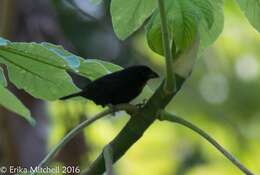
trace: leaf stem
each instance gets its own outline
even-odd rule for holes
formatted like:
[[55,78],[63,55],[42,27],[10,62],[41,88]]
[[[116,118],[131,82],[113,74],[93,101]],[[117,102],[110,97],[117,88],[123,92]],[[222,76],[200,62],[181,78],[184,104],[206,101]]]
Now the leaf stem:
[[[175,91],[176,86],[175,77],[173,70],[173,59],[172,54],[170,41],[169,32],[167,24],[167,18],[165,8],[164,0],[158,0],[158,6],[160,14],[161,23],[162,39],[163,41],[164,55],[166,59],[166,78],[164,90],[167,93],[171,93],[174,91]],[[171,46],[175,48],[175,44],[174,44]]]
[[176,123],[180,124],[192,130],[197,133],[209,142],[217,149],[228,159],[243,172],[247,175],[254,175],[250,170],[246,168],[243,164],[224,148],[213,138],[208,134],[204,131],[196,126],[190,122],[184,119],[169,113],[165,111],[161,111],[159,115],[159,120],[165,120]]
[[[94,122],[99,119],[106,116],[106,115],[119,111],[124,110],[130,113],[134,113],[138,111],[137,110],[136,106],[128,104],[119,104],[121,105],[116,105],[115,107],[107,109],[99,113],[93,117],[84,121],[78,125],[73,129],[64,137],[62,139],[47,155],[43,160],[39,163],[38,168],[46,166],[59,150],[64,147],[66,143],[67,143],[76,135],[80,132],[86,127]],[[32,173],[32,175],[38,174],[36,173]]]

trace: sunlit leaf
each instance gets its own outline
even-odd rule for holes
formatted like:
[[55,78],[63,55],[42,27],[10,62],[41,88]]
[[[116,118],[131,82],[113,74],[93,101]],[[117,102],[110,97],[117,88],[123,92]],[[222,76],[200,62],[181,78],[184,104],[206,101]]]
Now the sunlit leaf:
[[0,47],[0,63],[6,64],[8,69],[8,75],[11,82],[15,84],[18,88],[23,89],[35,97],[48,100],[55,100],[62,96],[78,91],[78,88],[73,83],[70,76],[68,75],[66,71],[71,71],[84,76],[92,80],[104,75],[120,69],[120,67],[107,62],[94,59],[86,60],[67,51],[63,47],[47,43],[23,43],[9,42],[3,39],[2,38],[3,43]]
[[32,43],[7,43],[9,44],[0,47],[0,62],[6,64],[8,69],[8,74],[10,81],[16,85],[19,89],[23,89],[35,97],[48,100],[54,100],[61,96],[71,93],[76,92],[77,90],[70,77],[66,72],[66,61],[62,59],[55,53],[51,52],[40,44]]
[[[0,63],[7,65],[8,74],[10,81],[19,88],[23,89],[35,97],[48,100],[55,100],[62,96],[78,91],[78,88],[73,83],[70,76],[68,75],[66,71],[71,71],[85,76],[93,80],[99,77],[122,68],[111,63],[94,59],[90,60],[85,60],[65,50],[61,46],[57,46],[49,43],[23,43],[11,42],[0,37]],[[26,107],[10,92],[3,86],[7,85],[1,66],[0,68],[0,105],[26,118],[31,124],[35,121],[30,117],[30,113]]]
[[260,32],[260,1],[258,0],[237,0],[238,3],[241,9],[242,10],[249,21],[254,28]]
[[157,0],[128,0],[130,1],[124,0],[112,0],[111,5],[111,11],[112,21],[114,29],[115,32],[118,37],[123,40],[125,39],[139,28],[150,15],[151,15],[157,4]]
[[30,111],[20,102],[21,101],[7,89],[1,85],[0,86],[0,105],[6,108],[11,111],[12,111],[25,118],[30,124],[34,125],[35,123],[34,119],[31,116]]

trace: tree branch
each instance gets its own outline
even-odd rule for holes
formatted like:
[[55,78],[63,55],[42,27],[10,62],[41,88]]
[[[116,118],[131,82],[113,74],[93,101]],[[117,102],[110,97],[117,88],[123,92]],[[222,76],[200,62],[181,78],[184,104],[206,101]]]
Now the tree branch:
[[[99,119],[106,116],[106,115],[119,111],[123,110],[131,114],[133,114],[137,112],[137,110],[136,106],[128,104],[122,104],[115,106],[113,109],[111,108],[105,110],[99,113],[93,117],[84,121],[77,126],[73,129],[54,147],[40,163],[38,166],[39,168],[42,167],[46,166],[55,155],[61,148],[65,146],[65,144],[69,142],[72,138],[80,132],[86,127],[94,122]],[[32,173],[32,175],[36,174],[37,173]]]
[[161,111],[159,115],[159,119],[161,120],[165,120],[183,125],[184,126],[191,129],[192,130],[197,133],[209,142],[216,148],[228,159],[243,172],[247,175],[254,175],[253,173],[242,164],[240,163],[238,159],[237,159],[220,145],[217,141],[204,131],[193,124],[191,122],[187,121],[184,119],[169,113],[165,111]]
[[[164,1],[166,0],[158,0],[158,6],[160,14],[161,24],[162,38],[163,42],[164,54],[166,61],[166,79],[164,91],[167,93],[171,93],[176,89],[176,85],[175,76],[173,70],[173,58],[169,35],[169,32],[167,24],[167,17],[166,15]],[[174,41],[172,47],[176,48],[175,47],[175,46]]]

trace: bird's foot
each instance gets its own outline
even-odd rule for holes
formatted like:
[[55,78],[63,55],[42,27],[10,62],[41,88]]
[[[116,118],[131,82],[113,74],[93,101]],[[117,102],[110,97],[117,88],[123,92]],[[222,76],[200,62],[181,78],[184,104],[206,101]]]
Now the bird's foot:
[[108,103],[108,107],[112,110],[112,114],[111,112],[112,116],[114,116],[116,115],[116,109],[115,105],[109,104]]
[[143,108],[147,102],[147,99],[143,99],[141,103],[140,103],[135,106],[139,109]]

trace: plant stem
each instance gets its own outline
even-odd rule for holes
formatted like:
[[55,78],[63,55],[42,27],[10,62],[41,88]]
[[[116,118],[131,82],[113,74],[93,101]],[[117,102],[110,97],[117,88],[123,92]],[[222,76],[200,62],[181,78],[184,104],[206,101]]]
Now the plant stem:
[[[64,137],[62,139],[47,155],[40,163],[38,166],[39,168],[47,165],[49,162],[61,148],[65,146],[65,144],[69,142],[72,138],[80,132],[86,127],[97,120],[109,114],[119,111],[124,110],[128,112],[133,113],[137,112],[137,110],[135,106],[128,104],[122,104],[115,106],[113,109],[111,108],[105,110],[99,113],[93,117],[84,121],[78,125],[73,129]],[[32,173],[32,175],[36,174],[38,173]]]
[[[158,6],[160,14],[161,24],[162,38],[163,42],[164,54],[166,61],[166,80],[164,89],[166,93],[171,93],[174,91],[175,91],[176,86],[175,77],[173,70],[173,59],[172,54],[170,41],[169,36],[169,32],[167,24],[167,19],[164,2],[166,0],[158,0]],[[173,43],[173,47],[175,48],[175,46]]]
[[217,141],[204,131],[196,126],[190,122],[184,119],[169,113],[165,111],[161,111],[160,114],[159,119],[161,120],[165,120],[180,124],[192,130],[197,133],[209,142],[216,148],[228,159],[243,172],[247,175],[254,175],[253,173],[242,164],[240,163],[238,159],[237,159],[217,142]]

